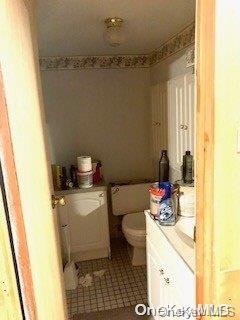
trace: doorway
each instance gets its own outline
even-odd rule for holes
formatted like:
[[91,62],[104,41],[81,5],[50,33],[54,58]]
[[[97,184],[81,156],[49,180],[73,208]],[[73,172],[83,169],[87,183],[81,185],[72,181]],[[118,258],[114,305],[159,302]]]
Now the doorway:
[[[227,208],[226,202],[221,202],[223,198],[218,198],[219,203],[224,205],[218,210],[218,217],[222,223],[217,224],[215,218],[214,198],[216,194],[212,191],[220,184],[221,174],[216,175],[215,168],[214,154],[215,150],[220,150],[221,144],[215,146],[215,134],[219,134],[219,127],[213,126],[222,122],[216,102],[225,101],[229,106],[229,113],[236,117],[238,113],[234,108],[233,104],[237,105],[238,97],[237,90],[231,92],[232,100],[227,102],[226,97],[229,97],[229,87],[224,86],[223,75],[220,71],[220,64],[225,65],[223,60],[218,57],[217,64],[213,61],[216,54],[220,52],[219,34],[214,31],[225,34],[227,40],[229,34],[234,34],[233,22],[238,25],[235,17],[229,9],[229,5],[220,0],[216,7],[212,1],[198,1],[197,16],[197,48],[198,104],[197,108],[198,116],[198,135],[197,156],[199,163],[197,170],[198,183],[197,234],[197,301],[201,303],[206,302],[233,302],[238,307],[237,297],[239,292],[237,286],[240,266],[236,263],[237,251],[235,246],[228,246],[228,244],[234,244],[233,235],[237,237],[235,229],[230,227],[224,218],[224,213],[221,209]],[[22,47],[30,49],[25,56],[14,56],[13,52],[22,52],[15,37],[13,40],[14,50],[10,50],[10,46],[5,41],[3,49],[8,60],[4,59],[3,72],[4,83],[6,87],[9,118],[15,157],[22,204],[24,209],[24,214],[35,212],[34,218],[42,213],[43,224],[53,230],[52,218],[47,221],[47,216],[51,217],[51,207],[49,179],[45,164],[41,169],[43,173],[43,180],[36,178],[35,173],[36,164],[42,164],[46,162],[41,156],[45,151],[42,133],[42,124],[39,105],[36,72],[32,50],[31,33],[28,27],[31,23],[32,15],[31,1],[25,3],[16,0],[11,2],[5,1],[0,11],[6,28],[5,39],[12,39],[10,29],[13,33],[17,25],[26,37],[27,41]],[[63,286],[58,284],[62,282],[60,272],[61,266],[59,259],[49,253],[56,252],[56,246],[49,252],[49,246],[39,234],[39,226],[36,220],[29,221],[25,215],[25,226],[29,249],[32,272],[36,274],[33,279],[34,291],[33,295],[36,299],[36,308],[39,319],[53,318],[65,319],[64,309],[60,307],[64,301]],[[50,270],[52,264],[57,272],[48,278],[54,281],[45,281],[44,287],[41,283],[45,277],[38,265],[39,259],[32,253],[37,250],[32,243],[33,239],[40,247],[45,245],[46,253],[40,262],[52,260],[53,264],[49,263],[44,264],[45,271]],[[37,192],[30,197],[33,201],[27,206],[23,196],[34,186]],[[229,156],[234,175],[240,171],[236,170],[239,158]],[[20,126],[24,126],[25,140],[21,145],[17,140]],[[218,173],[228,165],[224,156],[222,161],[217,162]],[[19,69],[19,58],[25,67],[24,61],[31,62],[28,72],[24,69]],[[224,88],[220,101],[218,96],[214,96],[218,86]],[[235,78],[237,68],[224,69],[227,75],[232,74]],[[33,99],[29,101],[23,93],[28,91],[30,86]],[[213,88],[215,70],[221,76],[217,78],[216,86]],[[21,105],[27,106],[28,113],[20,113]],[[11,89],[22,88],[21,92],[17,92],[17,100]],[[34,133],[41,139],[32,141],[30,136]],[[26,148],[27,157],[23,157],[19,150]],[[225,22],[226,29],[220,28],[219,20]],[[233,51],[234,56],[239,56],[237,45]],[[231,204],[232,212],[237,212],[237,207]],[[233,132],[224,132],[229,137],[233,137]],[[232,57],[225,47],[225,53],[227,57]],[[220,240],[221,246],[215,242],[215,236]],[[6,13],[10,15],[11,24],[6,18]],[[24,190],[23,185],[30,182],[28,188]],[[26,173],[25,182],[20,172]],[[234,222],[238,225],[238,220],[233,214]],[[232,7],[237,8],[236,3],[231,1]],[[46,307],[51,300],[51,310]],[[14,78],[11,65],[15,66]],[[215,38],[217,34],[217,45],[215,48]],[[237,124],[234,119],[234,131]],[[28,115],[33,115],[30,122]],[[31,226],[36,231],[31,233]],[[46,227],[43,232],[50,232]],[[225,254],[226,252],[230,254],[231,259]],[[226,141],[218,136],[221,142]],[[214,256],[212,248],[216,248]],[[229,128],[225,122],[224,128]],[[31,134],[26,136],[26,130]],[[221,291],[216,290],[220,285]],[[57,302],[53,293],[57,295]],[[209,265],[215,267],[209,269]],[[222,234],[227,235],[221,238]],[[22,77],[17,77],[19,73]],[[16,118],[12,115],[16,113]]]

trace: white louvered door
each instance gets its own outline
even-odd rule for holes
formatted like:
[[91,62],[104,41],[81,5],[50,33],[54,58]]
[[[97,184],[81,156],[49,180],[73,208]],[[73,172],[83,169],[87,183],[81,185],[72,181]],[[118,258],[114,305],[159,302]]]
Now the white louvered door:
[[151,123],[152,135],[153,159],[155,179],[158,175],[158,163],[160,156],[161,150],[167,148],[167,82],[162,82],[151,87],[151,117],[152,125]]
[[193,155],[194,153],[194,100],[195,102],[194,93],[194,75],[190,74],[187,74],[168,81],[168,140],[169,156],[171,167],[175,170],[180,171],[182,163],[182,158],[185,153],[185,151],[190,150]]

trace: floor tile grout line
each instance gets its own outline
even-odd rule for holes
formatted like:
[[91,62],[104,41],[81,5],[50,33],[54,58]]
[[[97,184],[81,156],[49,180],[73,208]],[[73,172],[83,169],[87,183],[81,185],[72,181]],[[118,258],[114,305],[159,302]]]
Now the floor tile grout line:
[[[124,306],[134,305],[138,302],[142,302],[147,301],[146,290],[143,282],[146,282],[146,267],[132,267],[130,260],[127,254],[126,246],[118,246],[116,247],[112,246],[112,260],[104,259],[80,262],[80,266],[81,276],[87,273],[91,274],[96,270],[105,269],[106,271],[105,276],[101,279],[93,278],[94,282],[93,287],[85,288],[78,288],[76,292],[72,292],[69,296],[68,302],[71,316],[76,313],[76,308],[78,313],[88,313],[92,311],[96,311],[114,309]],[[134,295],[137,291],[137,296],[141,301],[134,300]],[[138,286],[140,282],[142,286]]]

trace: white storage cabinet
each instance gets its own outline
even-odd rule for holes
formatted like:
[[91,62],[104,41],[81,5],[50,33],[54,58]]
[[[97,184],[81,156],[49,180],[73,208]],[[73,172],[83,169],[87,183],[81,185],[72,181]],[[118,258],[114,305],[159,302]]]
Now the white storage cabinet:
[[65,195],[66,202],[66,206],[60,208],[60,224],[69,226],[71,254],[75,261],[79,261],[105,257],[109,256],[110,252],[109,227],[108,220],[107,194],[106,190],[96,191],[87,191]]

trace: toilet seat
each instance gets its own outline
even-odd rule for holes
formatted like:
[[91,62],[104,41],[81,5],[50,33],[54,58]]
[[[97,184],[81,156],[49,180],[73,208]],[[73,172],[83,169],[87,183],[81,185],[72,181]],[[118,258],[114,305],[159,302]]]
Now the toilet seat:
[[142,237],[146,235],[146,227],[145,216],[144,212],[136,212],[138,213],[133,213],[124,215],[122,222],[122,226],[123,232],[133,236],[140,236]]

